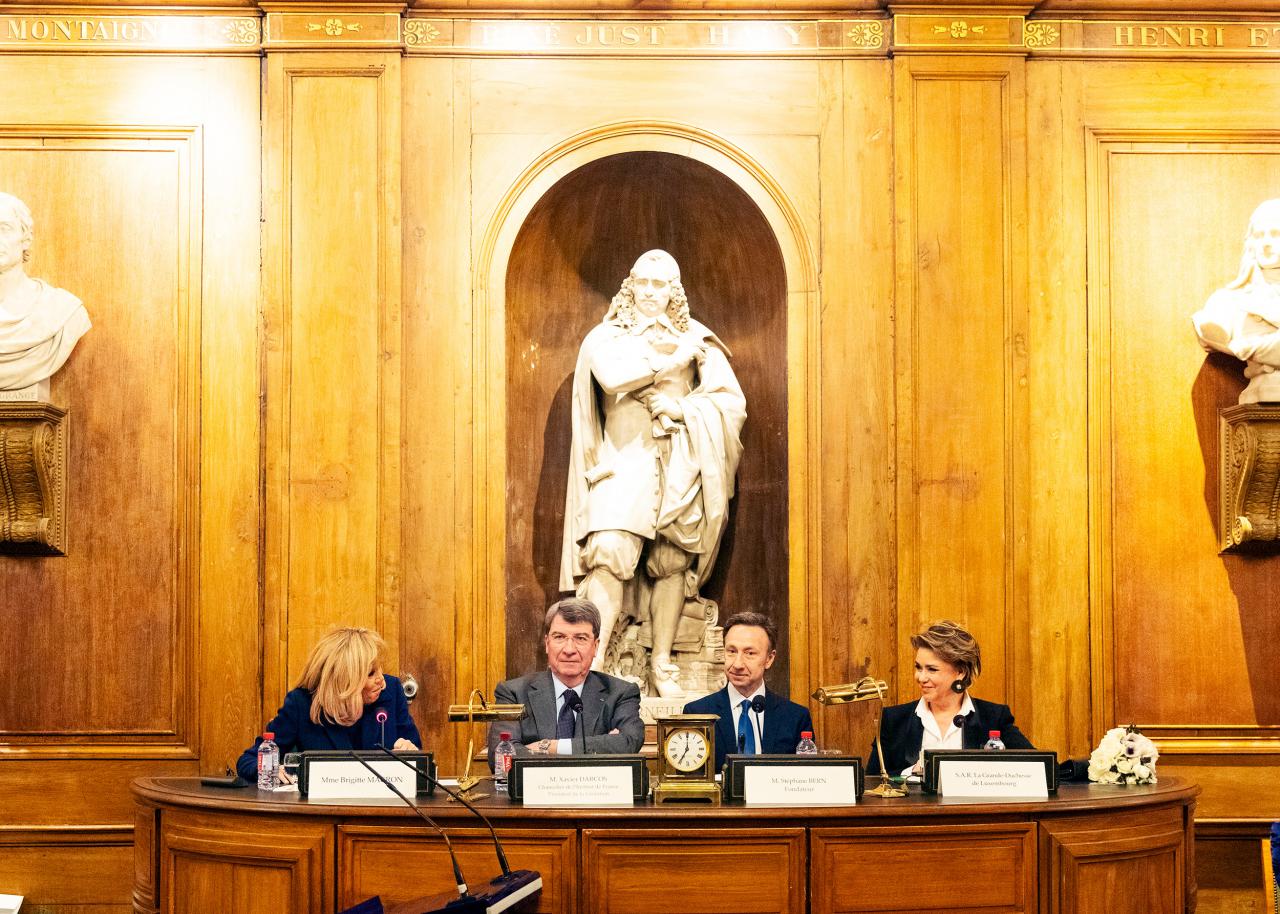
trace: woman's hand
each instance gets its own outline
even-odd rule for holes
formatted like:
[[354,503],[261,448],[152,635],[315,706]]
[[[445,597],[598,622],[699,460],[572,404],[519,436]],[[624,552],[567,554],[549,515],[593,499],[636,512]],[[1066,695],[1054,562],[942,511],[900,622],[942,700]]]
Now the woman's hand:
[[419,747],[418,747],[409,740],[405,738],[398,738],[392,748],[395,751],[417,751]]

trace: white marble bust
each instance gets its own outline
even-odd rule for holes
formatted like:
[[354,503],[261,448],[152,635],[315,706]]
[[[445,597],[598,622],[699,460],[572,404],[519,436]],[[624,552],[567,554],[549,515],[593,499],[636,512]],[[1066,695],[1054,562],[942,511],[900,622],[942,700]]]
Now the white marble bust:
[[1249,383],[1238,399],[1240,404],[1280,401],[1280,305],[1280,198],[1262,202],[1253,213],[1246,234],[1240,269],[1234,280],[1212,294],[1205,306],[1192,317],[1198,338],[1205,349],[1230,354],[1246,363],[1244,374]]
[[92,327],[88,315],[80,300],[70,293],[27,275],[24,265],[29,261],[34,237],[32,213],[20,199],[0,191],[0,390],[11,391],[30,387],[47,380],[62,367],[77,342]]

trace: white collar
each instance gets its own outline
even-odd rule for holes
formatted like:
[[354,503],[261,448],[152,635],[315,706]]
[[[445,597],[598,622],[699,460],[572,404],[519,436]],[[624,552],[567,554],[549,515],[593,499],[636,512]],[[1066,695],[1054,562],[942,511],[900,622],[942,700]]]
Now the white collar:
[[558,702],[564,692],[572,688],[581,697],[586,680],[573,687],[568,686],[559,679],[554,672],[550,672],[553,682],[555,697]]
[[651,317],[642,314],[637,310],[637,321],[630,331],[631,335],[641,335],[655,325],[659,325],[675,335],[679,334],[665,311]]
[[[923,696],[917,703],[915,712],[926,728],[943,740],[954,726],[954,721],[950,724],[946,733],[938,733],[937,722]],[[966,692],[956,716],[967,716],[975,711],[973,703],[968,693]]]
[[750,701],[757,696],[765,696],[766,690],[763,680],[754,691],[750,695],[744,696],[736,689],[732,683],[726,683],[726,687],[731,708],[740,708],[742,700]]

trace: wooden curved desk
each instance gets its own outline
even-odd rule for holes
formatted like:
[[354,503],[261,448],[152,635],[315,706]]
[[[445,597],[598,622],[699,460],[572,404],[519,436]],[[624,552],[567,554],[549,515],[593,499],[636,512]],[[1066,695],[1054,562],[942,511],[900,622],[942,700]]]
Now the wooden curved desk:
[[[915,795],[901,800],[867,799],[854,808],[642,807],[619,809],[556,810],[525,808],[491,796],[479,803],[499,830],[513,867],[539,870],[545,885],[539,910],[561,914],[703,914],[960,911],[1137,914],[1186,914],[1195,910],[1192,824],[1197,787],[1172,777],[1150,787],[1065,786],[1047,802],[981,803]],[[441,842],[407,809],[383,805],[309,803],[296,797],[204,788],[193,778],[142,778],[132,785],[138,804],[135,852],[134,910],[139,914],[243,914],[266,911],[329,914],[377,893],[391,903],[452,888],[451,871]],[[498,872],[488,834],[466,810],[451,802],[430,799],[423,806],[451,834],[468,878],[479,884]]]

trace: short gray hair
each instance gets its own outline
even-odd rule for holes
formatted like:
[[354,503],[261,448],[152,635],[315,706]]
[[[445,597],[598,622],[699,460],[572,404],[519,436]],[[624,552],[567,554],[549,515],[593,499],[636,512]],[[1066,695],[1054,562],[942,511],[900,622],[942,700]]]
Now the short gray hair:
[[594,638],[598,639],[600,635],[601,623],[601,618],[599,610],[591,601],[575,597],[563,599],[551,605],[545,615],[543,631],[544,637],[548,634],[554,619],[558,616],[568,623],[573,624],[587,622],[591,624]]

